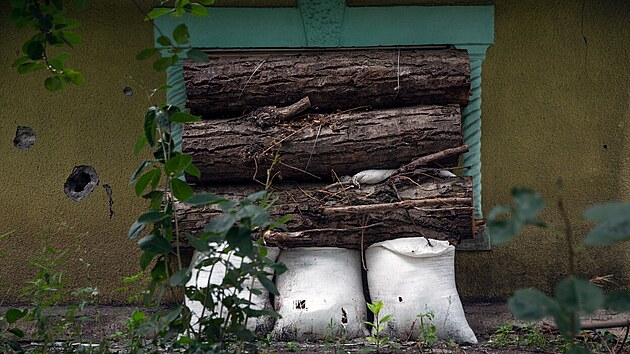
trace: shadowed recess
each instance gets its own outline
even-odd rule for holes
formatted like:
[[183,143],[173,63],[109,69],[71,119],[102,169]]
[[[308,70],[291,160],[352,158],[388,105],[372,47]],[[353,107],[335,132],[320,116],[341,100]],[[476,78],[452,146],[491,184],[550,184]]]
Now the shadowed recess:
[[64,191],[67,196],[74,201],[79,201],[91,193],[99,183],[99,178],[94,168],[90,166],[81,165],[79,166],[75,166],[72,172],[64,184]]
[[24,126],[18,126],[16,131],[16,135],[13,141],[14,146],[22,150],[26,150],[30,148],[34,144],[36,140],[36,135],[32,128]]

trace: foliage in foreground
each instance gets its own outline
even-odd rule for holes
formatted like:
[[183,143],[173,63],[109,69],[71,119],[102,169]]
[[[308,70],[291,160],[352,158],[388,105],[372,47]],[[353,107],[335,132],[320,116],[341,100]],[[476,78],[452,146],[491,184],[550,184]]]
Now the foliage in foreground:
[[[191,115],[179,107],[164,103],[151,106],[145,114],[144,131],[134,149],[137,154],[147,145],[151,158],[143,162],[131,178],[136,194],[147,200],[149,209],[134,222],[129,231],[129,239],[138,239],[138,246],[143,253],[140,260],[140,267],[150,275],[150,282],[143,299],[146,306],[161,305],[166,294],[174,301],[184,292],[192,301],[200,302],[204,309],[200,321],[193,323],[190,310],[185,306],[176,306],[172,309],[151,314],[140,311],[134,313],[128,322],[128,350],[135,352],[181,349],[191,352],[224,352],[228,343],[238,346],[255,338],[247,326],[248,319],[263,316],[277,316],[276,312],[255,308],[250,299],[239,296],[246,288],[254,295],[261,291],[251,287],[256,280],[272,294],[279,295],[275,286],[268,278],[273,273],[280,274],[286,268],[266,257],[267,251],[260,241],[251,241],[268,229],[283,228],[283,221],[273,222],[267,210],[272,202],[266,190],[239,201],[231,201],[208,193],[195,195],[185,176],[199,177],[199,171],[192,163],[192,156],[181,153],[176,140],[182,124],[197,121],[200,117]],[[82,74],[65,66],[70,54],[64,52],[53,57],[51,47],[73,47],[81,42],[79,35],[72,30],[79,26],[79,22],[66,17],[67,0],[12,0],[11,20],[19,27],[29,27],[36,32],[22,47],[23,55],[12,64],[22,74],[44,69],[50,75],[43,84],[50,91],[61,91],[69,82],[80,86],[85,80]],[[152,65],[156,70],[163,71],[186,58],[205,61],[208,55],[190,46],[190,37],[186,24],[177,25],[169,36],[152,23],[159,34],[156,40],[161,47],[145,49],[136,56],[140,60],[162,54]],[[211,221],[199,237],[179,231],[176,202],[195,207],[210,207],[220,209],[224,215]],[[157,17],[169,14],[175,16],[189,15],[206,17],[207,9],[203,6],[213,4],[212,0],[165,0],[156,2],[157,7],[143,14],[146,21],[152,22]],[[197,286],[188,286],[193,271],[184,264],[181,246],[183,239],[203,257],[203,261],[195,264],[196,269],[207,268],[211,271],[219,264],[225,267],[225,275],[219,285],[211,282]],[[37,316],[37,312],[12,309],[4,315],[7,326],[0,327],[0,335],[21,337],[25,334],[13,325],[22,317]],[[50,277],[35,285],[40,290],[49,290],[56,278]],[[87,8],[90,0],[74,0],[75,9]],[[229,261],[230,257],[244,258],[237,267]],[[151,97],[158,91],[167,89],[169,85],[164,84],[151,91]],[[15,342],[14,337],[0,343],[11,348]],[[47,334],[54,332],[50,327],[41,332]],[[62,296],[57,292],[47,292],[55,296]]]
[[[518,289],[508,302],[509,309],[518,319],[526,321],[535,321],[552,316],[558,329],[563,336],[571,341],[566,353],[589,353],[589,350],[573,341],[579,335],[581,327],[580,316],[592,314],[599,309],[606,309],[623,312],[630,311],[630,295],[626,292],[617,292],[610,294],[604,294],[603,290],[587,280],[576,275],[576,250],[574,229],[566,209],[562,195],[557,198],[556,205],[562,220],[562,227],[553,229],[565,238],[569,267],[567,276],[556,284],[553,296],[549,296],[536,289]],[[523,227],[528,225],[543,228],[551,227],[537,218],[544,208],[544,200],[539,194],[527,189],[514,189],[512,192],[513,206],[497,206],[490,212],[487,226],[489,234],[494,244],[506,243],[516,237]],[[584,212],[582,216],[598,224],[588,234],[583,241],[586,246],[601,245],[610,245],[630,239],[630,203],[608,203],[594,206]],[[561,190],[562,183],[558,182]]]

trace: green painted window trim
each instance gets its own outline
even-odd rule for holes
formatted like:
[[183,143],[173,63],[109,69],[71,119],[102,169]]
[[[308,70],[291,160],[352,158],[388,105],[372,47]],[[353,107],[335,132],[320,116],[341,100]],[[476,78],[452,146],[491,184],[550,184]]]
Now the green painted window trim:
[[[284,48],[291,49],[314,48],[380,47],[439,45],[451,45],[469,52],[471,68],[471,93],[469,105],[463,109],[463,138],[470,150],[464,156],[464,165],[471,167],[464,173],[473,179],[475,218],[482,218],[481,187],[481,70],[486,51],[494,41],[494,5],[454,6],[401,6],[379,7],[347,7],[344,0],[298,0],[298,7],[288,8],[211,8],[209,17],[178,17],[163,16],[156,19],[156,25],[165,33],[170,33],[179,23],[185,23],[189,29],[192,45],[197,48],[213,49]],[[167,83],[171,86],[167,91],[167,103],[185,107],[186,99],[181,63],[167,70]],[[468,240],[457,247],[461,250],[490,250],[489,236],[482,234],[474,240]],[[175,139],[181,146],[181,130]]]

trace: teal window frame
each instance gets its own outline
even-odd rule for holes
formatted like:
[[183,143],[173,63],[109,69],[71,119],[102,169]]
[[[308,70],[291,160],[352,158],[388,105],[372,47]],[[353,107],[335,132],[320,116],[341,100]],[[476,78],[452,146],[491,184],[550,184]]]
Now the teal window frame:
[[[465,166],[469,166],[465,173],[473,178],[475,218],[483,218],[481,195],[482,188],[481,161],[481,70],[487,49],[494,43],[494,5],[474,5],[358,7],[347,7],[344,0],[298,0],[298,7],[266,8],[211,8],[208,17],[179,17],[163,16],[156,19],[156,25],[165,33],[171,33],[178,24],[185,23],[189,30],[192,46],[202,49],[291,49],[416,46],[449,45],[468,51],[471,65],[471,94],[468,105],[463,109],[463,128],[464,142],[470,147],[463,157]],[[185,107],[186,97],[182,63],[167,69],[167,103]],[[482,233],[473,240],[467,240],[457,247],[461,250],[490,250],[490,241],[486,233]]]

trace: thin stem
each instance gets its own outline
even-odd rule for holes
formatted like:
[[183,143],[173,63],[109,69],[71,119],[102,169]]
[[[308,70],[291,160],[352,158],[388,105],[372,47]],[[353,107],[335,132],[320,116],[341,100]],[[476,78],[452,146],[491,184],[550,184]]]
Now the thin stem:
[[568,275],[573,277],[576,273],[575,258],[575,249],[573,241],[574,239],[574,232],[567,212],[561,195],[558,200],[558,207],[560,214],[565,226],[565,234],[567,245],[568,257],[569,267],[569,271]]

